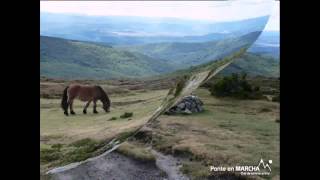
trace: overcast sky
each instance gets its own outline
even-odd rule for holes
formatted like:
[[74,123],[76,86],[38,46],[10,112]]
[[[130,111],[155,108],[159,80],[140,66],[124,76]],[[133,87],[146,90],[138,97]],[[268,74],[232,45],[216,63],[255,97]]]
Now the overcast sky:
[[40,1],[40,8],[41,12],[64,13],[83,14],[87,15],[118,16],[134,16],[157,17],[170,17],[186,19],[213,21],[229,21],[252,18],[272,14],[265,29],[268,30],[279,30],[279,1],[269,0],[232,0],[228,1],[89,1]]

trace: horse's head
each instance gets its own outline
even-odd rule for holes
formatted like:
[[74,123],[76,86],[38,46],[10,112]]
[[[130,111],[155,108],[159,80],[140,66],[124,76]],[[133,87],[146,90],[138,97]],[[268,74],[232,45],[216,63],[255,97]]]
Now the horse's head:
[[103,104],[103,110],[104,108],[105,112],[110,112],[110,106],[106,103]]
[[100,92],[100,99],[103,104],[103,108],[105,111],[106,112],[110,112],[110,100],[108,96],[101,86],[96,86],[97,88]]

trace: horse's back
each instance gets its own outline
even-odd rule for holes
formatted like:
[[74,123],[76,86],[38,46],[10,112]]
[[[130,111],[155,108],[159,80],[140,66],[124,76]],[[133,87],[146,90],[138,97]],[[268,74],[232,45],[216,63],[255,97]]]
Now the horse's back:
[[69,84],[68,93],[71,94],[76,94],[79,90],[80,92],[81,86],[82,85],[77,84],[71,84],[70,86]]
[[71,84],[69,87],[68,92],[70,97],[74,98],[78,97],[80,100],[85,101],[91,100],[93,99],[95,94],[94,91],[94,86],[86,85],[75,84]]

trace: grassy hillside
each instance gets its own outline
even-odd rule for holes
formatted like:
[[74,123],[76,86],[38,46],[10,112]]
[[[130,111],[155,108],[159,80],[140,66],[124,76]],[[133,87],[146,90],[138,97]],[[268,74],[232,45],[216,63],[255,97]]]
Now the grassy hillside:
[[255,43],[255,44],[248,49],[248,52],[252,52],[253,53],[262,55],[266,57],[272,57],[279,60],[280,56],[280,49],[278,45],[270,44]]
[[112,48],[111,46],[100,45],[95,43],[68,40],[42,36],[40,38],[40,72],[42,76],[71,79],[105,79],[127,77],[140,77],[161,74],[173,70],[170,66],[158,60],[139,53],[134,53]]
[[133,52],[138,52],[154,58],[158,58],[166,60],[170,64],[177,69],[181,69],[186,68],[192,66],[199,65],[222,57],[238,50],[245,46],[250,45],[258,36],[261,32],[252,32],[245,35],[239,37],[227,38],[222,40],[216,41],[212,41],[201,43],[181,43],[177,42],[171,43],[157,43],[140,45],[119,47],[120,49],[124,49]]
[[[233,73],[241,73],[245,72],[248,75],[252,77],[258,76],[269,77],[279,77],[280,75],[280,64],[278,60],[274,58],[270,57],[264,57],[266,56],[246,52],[242,57],[237,59],[231,64],[219,73],[218,77],[219,76],[229,75]],[[181,76],[189,74],[191,72],[197,71],[198,67],[201,67],[199,66],[193,66],[186,69],[179,70],[169,73],[162,75],[157,76],[157,77],[162,78],[170,78],[181,77]],[[203,64],[203,66],[205,65],[207,64]]]
[[250,53],[245,53],[242,58],[237,59],[237,60],[221,72],[221,74],[226,75],[228,75],[233,73],[237,73],[246,72],[248,75],[255,76],[280,77],[280,64],[278,60],[274,58],[270,57],[264,57],[266,56]]

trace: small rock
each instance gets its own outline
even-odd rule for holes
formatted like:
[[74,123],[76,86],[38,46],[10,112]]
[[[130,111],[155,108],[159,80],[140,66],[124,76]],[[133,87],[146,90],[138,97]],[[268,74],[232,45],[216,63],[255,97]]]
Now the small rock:
[[181,103],[177,105],[178,108],[183,109],[184,109],[186,105],[183,103]]
[[182,112],[186,114],[192,114],[192,112],[190,110],[186,109]]

